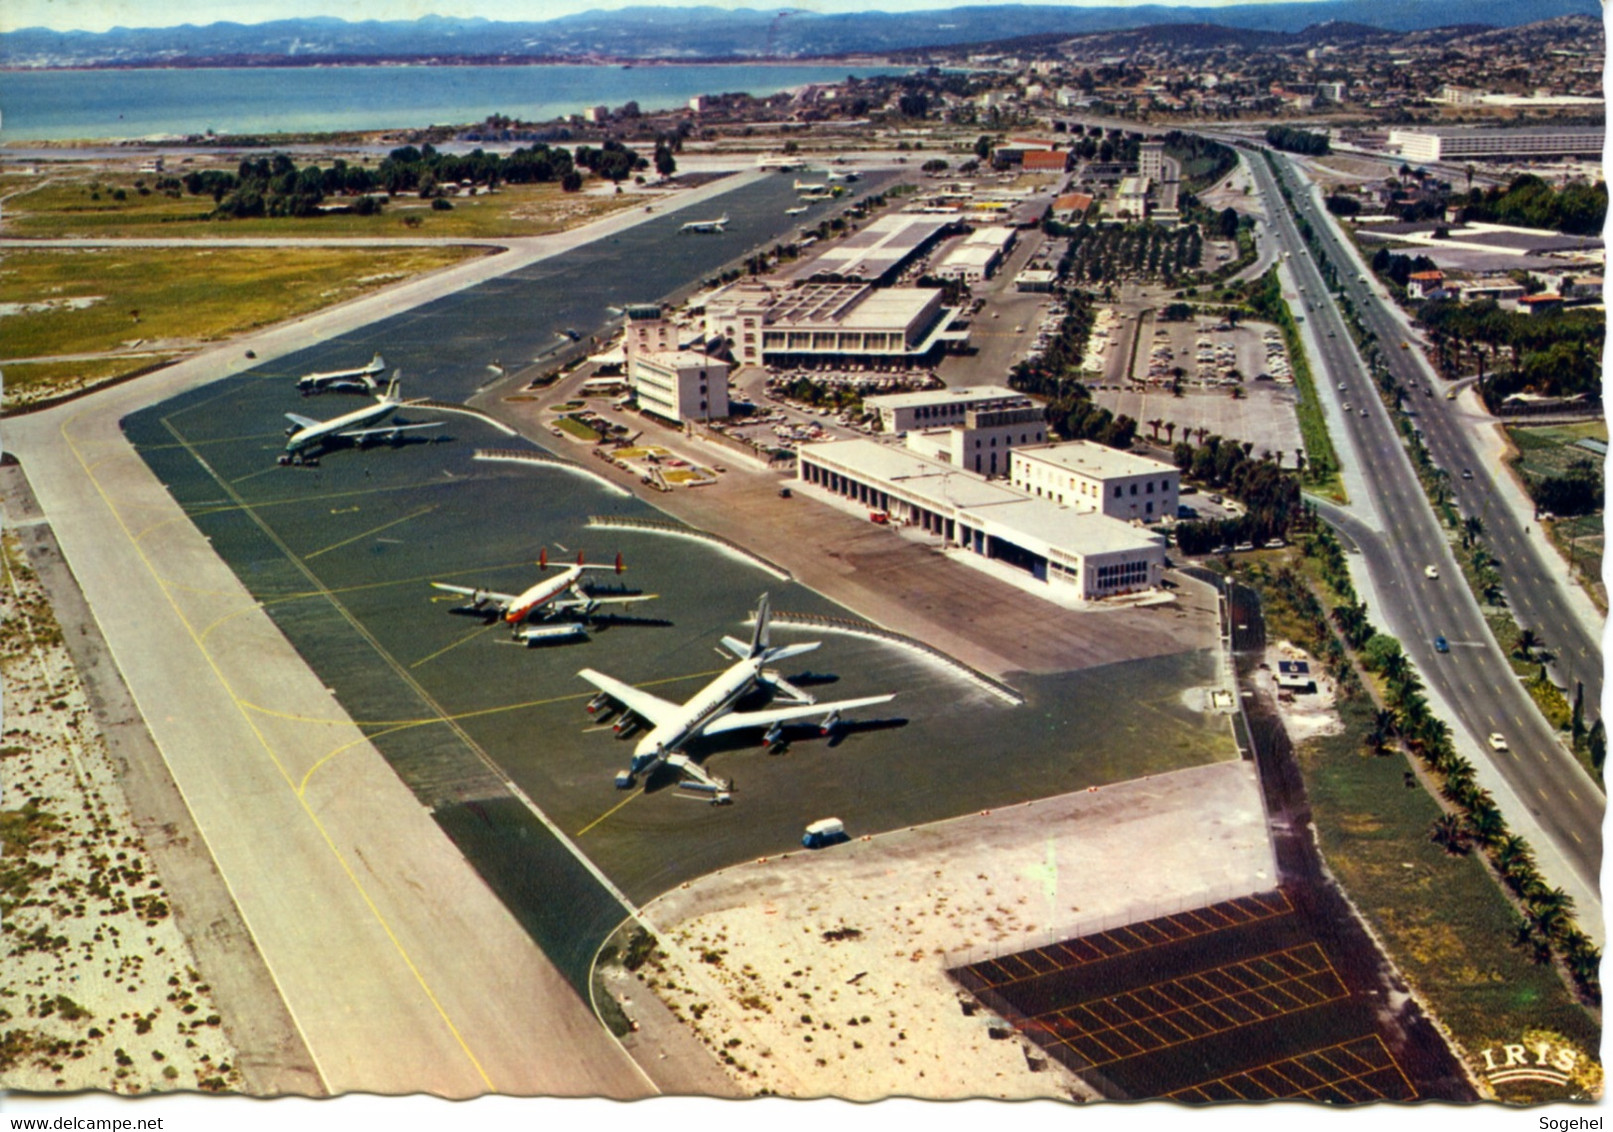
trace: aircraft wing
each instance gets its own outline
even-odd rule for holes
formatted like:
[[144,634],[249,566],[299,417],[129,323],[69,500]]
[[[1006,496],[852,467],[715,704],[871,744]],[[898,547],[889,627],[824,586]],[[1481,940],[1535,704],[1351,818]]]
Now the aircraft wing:
[[316,427],[323,422],[304,416],[294,413],[285,413],[285,418],[302,429],[306,429]]
[[425,423],[382,426],[364,429],[348,430],[337,433],[338,437],[350,439],[359,439],[369,436],[388,436],[405,431],[433,428],[441,427],[442,422],[423,422]]
[[506,608],[515,602],[517,596],[488,590],[437,582],[432,582],[432,586],[437,589],[470,597],[474,599],[491,600],[499,603]]
[[683,706],[660,698],[591,669],[579,670],[578,675],[622,704],[628,710],[657,726],[680,710]]
[[556,600],[550,603],[550,607],[559,610],[590,609],[596,606],[607,605],[624,605],[653,600],[660,596],[655,594],[612,596],[592,598]]
[[731,712],[706,725],[701,733],[709,736],[749,727],[764,727],[861,707],[885,703],[894,699],[894,693],[848,700],[824,703],[791,705],[786,707],[745,712]]

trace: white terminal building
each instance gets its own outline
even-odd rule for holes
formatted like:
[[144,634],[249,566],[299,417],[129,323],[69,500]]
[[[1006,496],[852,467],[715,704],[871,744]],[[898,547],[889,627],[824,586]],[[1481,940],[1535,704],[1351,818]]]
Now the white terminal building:
[[721,360],[697,353],[684,351],[658,351],[631,355],[628,362],[628,381],[640,409],[675,422],[704,421],[728,416],[728,365]]
[[724,287],[707,297],[705,305],[706,336],[726,339],[738,363],[781,366],[861,364],[895,368],[916,364],[938,352],[944,342],[959,335],[949,331],[957,311],[942,305],[942,291],[934,288],[877,288],[859,283],[807,283],[794,286],[748,279]]
[[[857,512],[879,516],[893,524],[917,527],[962,552],[961,560],[995,572],[1004,566],[1024,573],[1021,580],[1029,587],[1044,583],[1062,595],[1091,600],[1158,587],[1165,567],[1165,538],[1135,523],[1111,517],[1097,506],[1113,489],[1106,481],[1097,499],[1062,504],[912,450],[864,439],[801,446],[797,473],[802,484],[825,499]],[[1171,465],[1134,458],[1152,464],[1154,482],[1170,482],[1169,498],[1174,499],[1178,473]],[[1045,453],[1064,447],[1096,448],[1087,441],[1041,449]],[[1128,499],[1132,469],[1127,467],[1123,496]]]
[[984,386],[865,397],[864,407],[876,411],[886,432],[904,434],[907,449],[926,457],[988,477],[1008,475],[1010,451],[1019,446],[1044,444],[1046,439],[1045,408],[1025,395],[1004,387]]
[[1051,500],[1057,504],[1094,509],[1111,518],[1149,523],[1177,516],[1180,473],[1174,466],[1092,442],[1079,441],[1013,450],[1008,474],[1012,485],[1036,497]]
[[1408,160],[1436,162],[1475,157],[1601,156],[1606,128],[1599,126],[1539,126],[1506,128],[1423,127],[1394,128],[1389,131],[1388,144]]
[[679,349],[678,327],[665,318],[661,307],[652,303],[627,306],[624,348],[628,384],[642,410],[674,422],[704,421],[728,416],[728,363],[699,352]]
[[949,388],[896,394],[885,394],[866,397],[863,402],[865,409],[878,412],[884,432],[895,434],[913,430],[961,425],[970,411],[1018,408],[1035,403],[1023,394],[1005,386],[986,385]]
[[954,278],[967,283],[984,282],[992,277],[1013,248],[1017,235],[1016,228],[1002,226],[977,228],[946,253],[933,269],[933,275],[943,278]]

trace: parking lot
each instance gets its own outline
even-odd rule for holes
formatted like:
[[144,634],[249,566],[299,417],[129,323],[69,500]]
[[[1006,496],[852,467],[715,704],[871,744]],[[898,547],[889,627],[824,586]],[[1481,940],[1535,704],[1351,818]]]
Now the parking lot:
[[1343,942],[1316,924],[1290,891],[1279,889],[1170,914],[957,969],[953,978],[1099,1091],[1118,1100],[1163,1097],[1187,1102],[1303,1098],[1341,1104],[1445,1096],[1448,1065],[1427,1059],[1381,1023],[1372,986]]

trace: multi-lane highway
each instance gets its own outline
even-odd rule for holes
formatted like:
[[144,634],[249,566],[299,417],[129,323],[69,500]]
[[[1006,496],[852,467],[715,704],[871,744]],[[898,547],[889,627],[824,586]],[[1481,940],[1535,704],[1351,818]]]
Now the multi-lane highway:
[[[1498,799],[1517,830],[1539,829],[1547,844],[1532,836],[1548,877],[1581,893],[1581,923],[1593,932],[1600,920],[1598,889],[1604,798],[1596,784],[1558,739],[1512,671],[1459,572],[1442,528],[1422,490],[1388,409],[1384,406],[1262,156],[1248,155],[1272,220],[1272,233],[1291,257],[1285,262],[1303,291],[1290,300],[1314,344],[1317,382],[1346,462],[1354,458],[1368,497],[1353,514],[1329,507],[1328,512],[1365,556],[1381,616],[1401,641],[1437,701],[1444,701],[1472,742],[1463,747],[1488,759],[1505,787]],[[1285,168],[1295,200],[1326,243],[1347,295],[1383,344],[1393,373],[1415,394],[1407,400],[1435,460],[1450,471],[1464,513],[1486,516],[1487,541],[1502,560],[1506,589],[1520,619],[1558,649],[1562,676],[1585,683],[1586,703],[1594,708],[1601,693],[1600,652],[1505,508],[1483,502],[1496,497],[1489,470],[1480,464],[1438,387],[1398,345],[1407,336],[1369,284],[1361,279],[1303,185]],[[1505,736],[1509,750],[1493,751],[1487,741],[1492,732]],[[1432,642],[1441,635],[1450,642],[1449,653],[1437,652]],[[1557,855],[1574,875],[1552,868]]]

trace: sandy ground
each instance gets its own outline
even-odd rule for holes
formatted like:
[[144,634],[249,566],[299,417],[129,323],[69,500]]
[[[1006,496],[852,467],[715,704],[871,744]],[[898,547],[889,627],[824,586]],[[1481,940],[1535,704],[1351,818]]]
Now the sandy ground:
[[21,560],[14,537],[5,539],[4,621],[0,621],[0,691],[7,711],[0,766],[5,792],[0,814],[6,860],[0,868],[7,942],[0,1017],[6,1031],[0,1046],[0,1084],[15,1090],[99,1089],[128,1094],[181,1089],[239,1088],[237,1058],[188,945],[170,914],[169,898],[138,835],[82,687],[33,571]]
[[[664,895],[643,909],[662,947],[633,977],[615,977],[625,1012],[635,1020],[650,1009],[642,1000],[654,993],[723,1061],[737,1089],[794,1096],[1060,1098],[1091,1096],[1075,1077],[1043,1057],[948,979],[947,968],[1275,886],[1276,874],[1252,763],[1238,761],[1184,770],[855,841],[818,852],[800,851],[720,871]],[[1115,867],[1146,849],[1151,866],[1145,871]]]
[[[1304,650],[1285,640],[1267,646],[1264,663],[1256,677],[1257,686],[1269,694],[1292,742],[1297,745],[1314,738],[1337,734],[1342,728],[1342,721],[1336,711],[1336,687],[1333,681],[1322,673],[1320,663]],[[1296,693],[1288,703],[1282,699],[1277,685],[1278,661],[1306,661],[1316,677],[1316,693]]]

